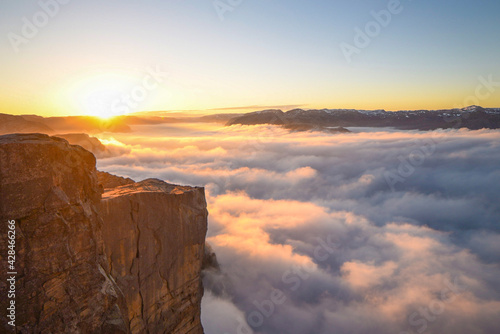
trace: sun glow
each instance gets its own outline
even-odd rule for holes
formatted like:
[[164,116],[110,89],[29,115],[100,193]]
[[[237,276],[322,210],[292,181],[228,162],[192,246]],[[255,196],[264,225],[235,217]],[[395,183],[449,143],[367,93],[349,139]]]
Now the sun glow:
[[82,110],[85,115],[94,116],[104,119],[109,119],[116,116],[121,115],[114,111],[113,106],[106,102],[112,101],[114,96],[116,96],[118,92],[112,90],[104,89],[97,89],[91,92],[86,96],[82,105]]
[[69,86],[67,96],[71,99],[71,103],[80,115],[100,117],[102,119],[109,119],[118,116],[137,111],[131,107],[122,102],[138,79],[133,76],[114,71],[108,71],[106,72],[99,72],[88,74],[77,79]]

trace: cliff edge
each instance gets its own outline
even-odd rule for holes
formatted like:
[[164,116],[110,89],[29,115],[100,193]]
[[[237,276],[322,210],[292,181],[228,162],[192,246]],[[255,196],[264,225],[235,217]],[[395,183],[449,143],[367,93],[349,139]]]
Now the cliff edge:
[[[128,180],[121,182],[111,176],[98,178],[93,154],[80,147],[71,145],[63,139],[37,134],[0,135],[0,256],[2,278],[0,282],[0,307],[3,311],[0,332],[43,333],[203,333],[199,317],[202,293],[201,269],[207,222],[206,202],[203,189],[170,185],[158,180],[148,180],[138,183]],[[15,301],[15,328],[4,312]],[[15,221],[15,248],[8,236],[9,222]],[[7,270],[13,259],[7,256],[14,247],[15,253],[12,270]],[[14,298],[7,297],[12,289],[16,289]],[[11,285],[7,279],[15,276],[15,285]],[[112,180],[110,184],[100,184],[99,180]],[[5,277],[8,271],[16,274]]]
[[103,235],[110,272],[123,292],[128,307],[127,316],[132,333],[146,333],[199,334],[203,332],[200,320],[200,304],[203,293],[200,276],[204,251],[205,237],[207,229],[207,213],[204,189],[171,185],[157,179],[149,179],[144,181],[109,189],[103,195],[101,211],[104,222]]

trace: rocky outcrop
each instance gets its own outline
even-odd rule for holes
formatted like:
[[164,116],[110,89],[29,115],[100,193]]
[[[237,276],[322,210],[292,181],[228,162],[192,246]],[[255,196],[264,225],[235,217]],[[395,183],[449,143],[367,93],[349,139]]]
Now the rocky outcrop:
[[114,188],[121,186],[135,183],[135,181],[131,180],[133,179],[116,176],[112,174],[105,172],[97,171],[98,181],[104,190],[106,190]]
[[[69,145],[66,140],[38,134],[0,136],[0,263],[3,273],[0,282],[0,308],[5,311],[10,300],[6,298],[8,287],[6,273],[8,262],[7,220],[16,220],[15,270],[16,274],[16,332],[24,333],[203,333],[199,318],[202,291],[200,274],[206,228],[206,205],[203,189],[169,185],[159,180],[149,180],[138,183],[127,181],[125,185],[111,190],[112,183],[107,183],[107,190],[101,203],[103,184],[99,184],[93,155],[81,147]],[[14,332],[6,317],[2,316],[0,332]]]
[[65,139],[72,145],[78,145],[89,151],[94,154],[98,158],[109,156],[106,146],[102,144],[98,138],[90,136],[84,133],[70,133],[68,134],[56,134],[57,137]]
[[71,133],[67,134],[55,134],[54,136],[65,139],[72,145],[78,145],[89,151],[94,154],[95,157],[99,159],[112,157],[122,155],[131,151],[127,148],[122,146],[110,145],[104,145],[98,138],[90,136],[84,133]]
[[204,251],[207,215],[205,196],[203,188],[182,187],[168,184],[159,180],[149,179],[141,182],[127,185],[106,191],[103,195],[101,210],[104,221],[103,234],[109,266],[109,271],[124,294],[127,306],[127,317],[132,333],[203,333],[200,321],[200,306],[202,294],[200,275]]
[[[81,333],[94,332],[106,327],[107,322],[122,318],[117,307],[118,294],[104,269],[106,267],[103,243],[100,234],[101,223],[98,213],[100,198],[95,170],[95,159],[92,154],[77,146],[71,146],[64,140],[43,135],[8,135],[0,137],[0,229],[0,252],[2,273],[7,267],[7,220],[16,220],[15,270],[17,274],[16,285],[16,331],[24,333]],[[1,297],[0,308],[5,311],[8,303],[5,276],[0,282]],[[2,332],[13,331],[6,323],[7,318],[2,316]]]

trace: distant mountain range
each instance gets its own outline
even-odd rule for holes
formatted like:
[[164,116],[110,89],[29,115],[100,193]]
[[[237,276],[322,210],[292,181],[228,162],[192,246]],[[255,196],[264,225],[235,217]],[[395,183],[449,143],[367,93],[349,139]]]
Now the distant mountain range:
[[479,106],[471,106],[460,109],[399,111],[391,112],[383,110],[326,109],[314,109],[310,110],[296,109],[285,112],[281,110],[264,110],[237,116],[228,120],[226,125],[249,125],[268,124],[279,125],[293,130],[328,129],[335,127],[339,130],[345,127],[392,127],[404,130],[429,130],[455,128],[480,129],[484,128],[495,129],[500,128],[500,108],[483,108]]
[[0,134],[17,133],[44,133],[53,135],[63,133],[81,133],[94,134],[104,132],[132,132],[134,126],[147,125],[181,123],[219,123],[227,126],[236,125],[252,125],[267,124],[280,126],[292,131],[305,131],[350,132],[345,128],[356,127],[391,127],[403,130],[433,130],[441,128],[496,129],[500,128],[500,108],[483,108],[479,106],[471,106],[460,109],[397,111],[341,109],[295,109],[285,112],[278,109],[272,109],[246,113],[227,113],[204,115],[198,113],[191,116],[187,113],[168,116],[156,116],[148,114],[125,115],[106,120],[91,116],[44,117],[34,115],[18,115],[0,114]]
[[[122,117],[111,120],[104,120],[97,117],[89,116],[76,116],[54,117],[44,117],[36,115],[13,115],[0,113],[0,135],[12,133],[36,133],[53,134],[63,132],[71,133],[78,132],[90,133],[111,132],[130,132],[131,130]],[[135,118],[131,117],[128,123],[132,123]]]

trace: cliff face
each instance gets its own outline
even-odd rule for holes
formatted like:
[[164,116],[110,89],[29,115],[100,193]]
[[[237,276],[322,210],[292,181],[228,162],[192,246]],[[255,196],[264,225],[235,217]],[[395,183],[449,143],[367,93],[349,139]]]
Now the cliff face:
[[[65,141],[42,135],[8,135],[0,137],[0,217],[1,221],[0,244],[2,277],[7,269],[7,221],[16,219],[16,248],[15,269],[17,273],[16,292],[16,320],[17,330],[24,333],[37,333],[48,331],[59,333],[92,332],[105,327],[106,322],[120,314],[115,307],[117,299],[116,291],[102,268],[106,266],[98,213],[100,198],[95,170],[95,157],[80,147],[71,146]],[[1,299],[1,309],[6,310],[8,304],[6,277],[0,281]],[[6,324],[7,318],[2,314],[2,329],[12,331],[12,327]]]
[[102,144],[98,138],[89,136],[88,134],[82,133],[71,133],[67,134],[56,134],[57,137],[62,138],[66,140],[71,144],[80,146],[92,153],[93,153],[95,157],[99,158],[103,158],[107,156],[107,150],[106,146]]
[[[108,190],[101,204],[102,186],[98,182],[94,156],[79,146],[71,146],[64,140],[44,135],[0,135],[0,264],[2,269],[0,309],[6,310],[10,301],[6,298],[9,287],[5,276],[8,265],[7,221],[16,220],[16,323],[17,333],[141,333],[148,329],[150,333],[202,333],[199,316],[202,291],[200,273],[202,255],[206,230],[206,207],[203,189],[171,186],[159,181],[143,181]],[[6,317],[2,316],[0,332],[14,332]]]
[[103,193],[102,212],[104,221],[103,234],[111,274],[124,294],[128,309],[127,315],[132,333],[203,333],[200,321],[200,306],[202,294],[200,275],[204,249],[207,215],[205,197],[203,188],[180,187],[167,184],[159,180],[150,179],[141,182],[122,186]]

